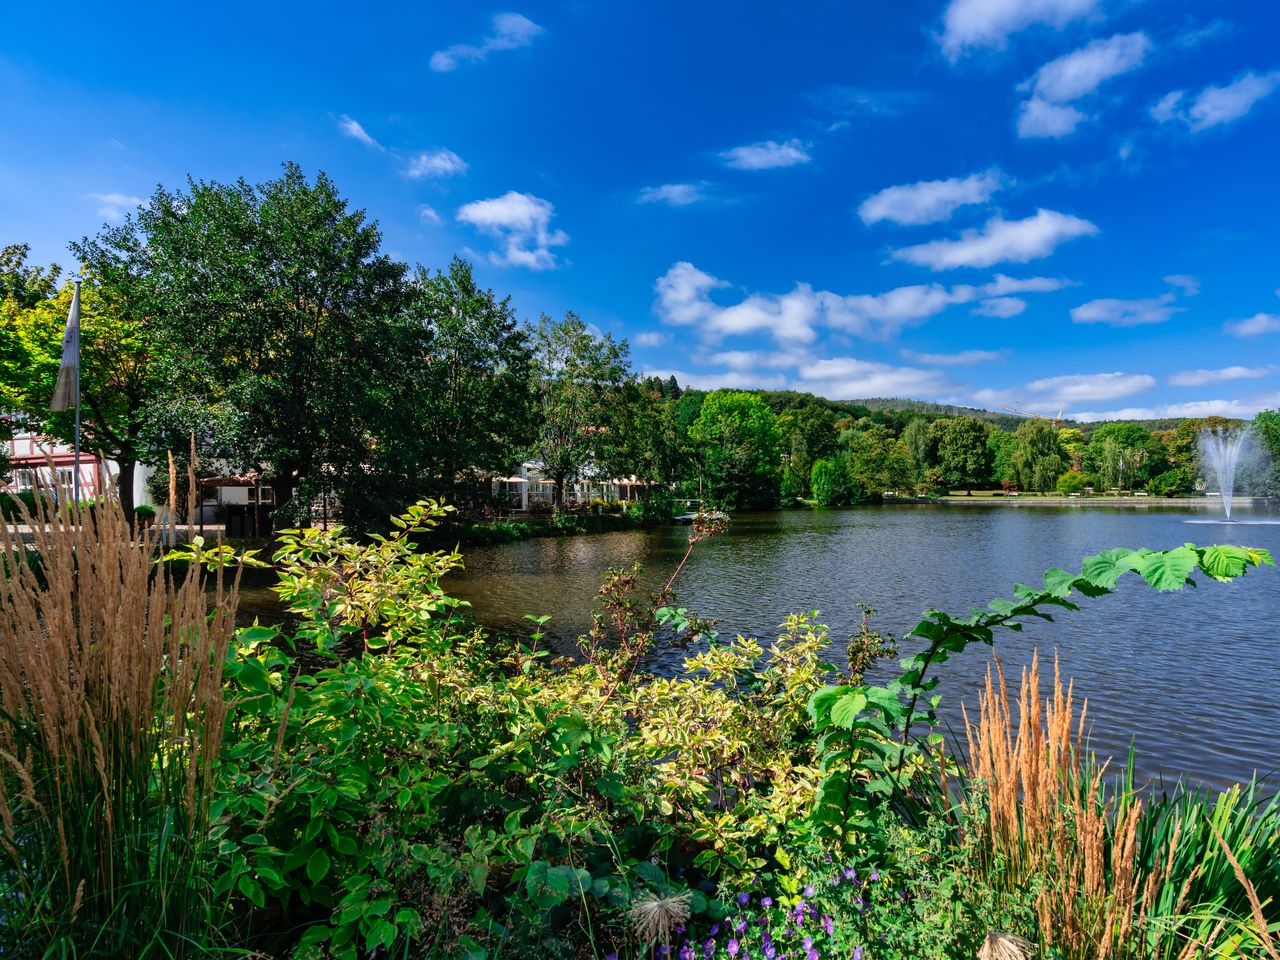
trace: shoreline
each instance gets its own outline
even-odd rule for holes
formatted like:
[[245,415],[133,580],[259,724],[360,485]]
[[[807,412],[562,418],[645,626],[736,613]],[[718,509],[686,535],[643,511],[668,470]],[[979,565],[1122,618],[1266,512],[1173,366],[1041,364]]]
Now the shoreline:
[[[924,503],[966,505],[1033,506],[1125,507],[1130,508],[1167,507],[1177,507],[1196,510],[1221,511],[1222,503],[1219,498],[1197,497],[1101,497],[1029,496],[1010,497],[976,496],[971,497],[951,495],[934,499],[886,500],[885,503],[919,504]],[[1267,504],[1267,498],[1255,497],[1232,497],[1232,509],[1243,507],[1249,508]]]

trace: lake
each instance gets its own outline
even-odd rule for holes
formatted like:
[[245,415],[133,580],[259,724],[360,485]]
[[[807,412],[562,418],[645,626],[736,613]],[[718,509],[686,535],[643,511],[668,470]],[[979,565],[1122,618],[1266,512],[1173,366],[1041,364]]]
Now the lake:
[[[1187,523],[1216,516],[1202,509],[899,505],[848,509],[737,515],[728,532],[698,545],[677,586],[679,605],[719,621],[721,635],[748,634],[767,641],[788,612],[818,610],[831,629],[833,662],[841,661],[848,636],[857,631],[861,602],[877,609],[876,627],[899,636],[930,606],[959,615],[998,596],[1009,597],[1013,582],[1036,582],[1050,566],[1078,570],[1082,557],[1112,547],[1164,549],[1184,544],[1232,543],[1268,549],[1280,557],[1280,525],[1247,522],[1272,519],[1263,513],[1236,510],[1241,524]],[[1141,778],[1186,778],[1220,788],[1258,774],[1273,781],[1280,753],[1280,568],[1262,568],[1229,585],[1199,578],[1200,588],[1159,595],[1131,574],[1113,595],[1085,601],[1080,613],[1061,612],[1055,623],[1030,623],[1023,632],[998,634],[995,648],[1013,679],[1038,647],[1048,676],[1057,650],[1064,677],[1074,678],[1078,695],[1088,696],[1093,748],[1122,759],[1133,740]],[[480,622],[499,629],[529,632],[524,614],[545,614],[562,650],[588,627],[594,595],[606,568],[642,563],[655,586],[674,570],[687,545],[688,527],[543,540],[464,550],[466,569],[446,578],[445,589],[471,603]],[[962,738],[959,705],[963,699],[972,716],[991,653],[986,647],[967,651],[942,670],[942,718]],[[674,670],[686,653],[669,654],[657,669]],[[902,644],[903,656],[923,645]]]

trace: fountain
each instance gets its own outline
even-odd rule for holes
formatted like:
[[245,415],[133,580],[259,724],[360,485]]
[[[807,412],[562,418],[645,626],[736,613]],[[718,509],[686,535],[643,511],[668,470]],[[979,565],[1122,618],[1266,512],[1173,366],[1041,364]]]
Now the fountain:
[[1199,447],[1203,461],[1216,477],[1227,521],[1231,521],[1232,500],[1237,468],[1242,455],[1250,444],[1252,433],[1246,429],[1234,430],[1222,427],[1203,429],[1198,437]]

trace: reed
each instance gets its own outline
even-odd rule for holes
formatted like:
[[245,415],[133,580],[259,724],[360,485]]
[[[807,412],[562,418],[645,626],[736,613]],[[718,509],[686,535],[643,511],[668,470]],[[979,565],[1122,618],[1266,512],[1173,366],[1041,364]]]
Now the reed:
[[969,749],[965,806],[971,823],[978,824],[981,872],[989,885],[1011,897],[1032,890],[1043,949],[1065,958],[1173,958],[1206,956],[1275,957],[1274,931],[1280,916],[1280,800],[1263,806],[1254,787],[1232,789],[1214,798],[1201,791],[1177,790],[1144,807],[1143,792],[1134,786],[1132,759],[1111,783],[1104,777],[1110,761],[1098,762],[1085,741],[1086,701],[1077,713],[1072,685],[1064,689],[1056,661],[1051,692],[1042,700],[1039,659],[1036,655],[1021,679],[1015,717],[1002,665],[989,669],[976,723],[965,720]]
[[[15,521],[0,523],[0,555],[12,560],[0,582],[0,849],[0,956],[187,957],[201,948],[217,925],[217,909],[205,879],[208,808],[228,705],[224,697],[223,668],[233,627],[238,582],[207,584],[199,564],[189,564],[179,577],[158,564],[160,528],[132,529],[114,496],[86,511],[57,511],[38,498],[34,515],[23,508]],[[30,545],[19,536],[18,523],[30,528]],[[40,559],[35,568],[24,561],[32,549]]]

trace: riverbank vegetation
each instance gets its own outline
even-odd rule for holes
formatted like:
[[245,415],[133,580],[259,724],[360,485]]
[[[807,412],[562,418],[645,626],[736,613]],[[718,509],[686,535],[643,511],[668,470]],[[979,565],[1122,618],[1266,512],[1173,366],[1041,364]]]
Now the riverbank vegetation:
[[[335,503],[349,529],[385,529],[385,518],[424,497],[446,498],[468,520],[485,521],[513,509],[493,485],[531,459],[552,489],[548,512],[596,512],[565,494],[574,480],[628,478],[642,494],[641,518],[660,521],[667,511],[652,493],[671,490],[719,509],[765,509],[809,502],[829,506],[978,489],[1076,493],[1122,489],[1181,496],[1206,487],[1194,440],[1202,427],[1229,424],[1220,418],[1149,423],[1067,424],[901,400],[836,401],[788,391],[696,390],[633,370],[627,344],[572,313],[522,324],[507,298],[478,286],[469,264],[458,258],[438,271],[399,262],[384,254],[377,225],[349,206],[331,180],[288,164],[280,177],[258,184],[191,180],[178,190],[160,188],[123,222],[70,244],[84,268],[81,362],[84,445],[118,463],[120,496],[129,511],[138,465],[164,465],[170,450],[185,465],[193,436],[199,474],[254,474],[270,489],[279,524],[310,522],[315,503],[330,517]],[[72,289],[57,271],[27,264],[27,247],[16,243],[0,252],[0,406],[18,413],[25,428],[69,440],[73,417],[48,411]],[[1270,496],[1280,489],[1275,467],[1243,475],[1237,490]],[[1253,425],[1273,454],[1280,454],[1280,412],[1262,412]],[[156,502],[168,501],[167,469],[153,475]]]
[[[934,725],[939,665],[1027,619],[1067,614],[1128,578],[1162,591],[1239,576],[1272,560],[1264,551],[1229,546],[1107,551],[961,618],[931,610],[896,644],[867,626],[849,645],[847,668],[824,662],[832,640],[813,614],[791,616],[771,641],[722,637],[675,598],[681,565],[654,597],[639,594],[635,571],[611,571],[600,592],[600,613],[573,661],[552,658],[535,621],[527,640],[498,639],[476,629],[439,585],[460,555],[423,548],[421,539],[447,512],[426,502],[393,519],[390,534],[357,540],[341,529],[285,532],[274,559],[292,628],[258,625],[232,631],[239,559],[200,540],[178,551],[189,563],[157,565],[159,531],[130,529],[118,504],[107,503],[76,524],[57,511],[30,518],[41,571],[13,563],[0,586],[0,953],[24,957],[358,957],[829,958],[971,957],[989,941],[1013,957],[1276,957],[1280,894],[1280,806],[1249,787],[1217,795],[1141,786],[1088,753],[1076,692],[1028,673],[1014,702],[997,674],[972,712],[967,738],[944,741]],[[672,643],[689,648],[683,672],[653,676],[647,657]],[[893,680],[869,684],[865,670],[904,651]],[[5,522],[0,549],[9,558],[28,548]],[[691,529],[690,552],[725,521],[702,520]]]

